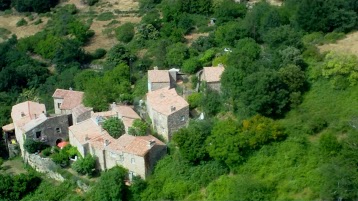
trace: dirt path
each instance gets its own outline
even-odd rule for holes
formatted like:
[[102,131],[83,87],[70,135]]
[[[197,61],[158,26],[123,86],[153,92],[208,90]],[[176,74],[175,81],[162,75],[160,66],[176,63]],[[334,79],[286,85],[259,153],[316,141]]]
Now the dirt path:
[[322,45],[323,46],[318,46],[321,52],[334,51],[338,52],[343,53],[353,54],[358,56],[358,32],[352,32],[354,33],[347,34],[346,38],[340,40],[335,43]]

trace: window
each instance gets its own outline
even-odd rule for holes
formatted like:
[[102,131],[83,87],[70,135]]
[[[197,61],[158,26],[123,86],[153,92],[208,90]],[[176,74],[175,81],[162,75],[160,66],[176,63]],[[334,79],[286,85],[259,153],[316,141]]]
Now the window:
[[61,103],[57,103],[58,108],[62,107],[61,106]]
[[131,158],[131,163],[134,164],[135,164],[135,159],[133,158]]
[[61,133],[61,128],[57,128],[55,129],[57,134]]
[[40,138],[41,136],[41,131],[37,131],[36,134],[36,138]]
[[124,161],[124,156],[122,155],[120,155],[119,158],[120,161]]

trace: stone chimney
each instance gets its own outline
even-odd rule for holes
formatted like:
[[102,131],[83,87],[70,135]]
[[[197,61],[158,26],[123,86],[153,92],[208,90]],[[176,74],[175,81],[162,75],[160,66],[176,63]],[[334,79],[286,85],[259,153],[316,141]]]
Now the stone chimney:
[[85,140],[86,141],[90,140],[89,139],[88,135],[86,133]]
[[155,70],[158,70],[158,66],[156,66],[152,68]]
[[176,107],[175,106],[171,106],[170,110],[171,108],[171,112],[175,111],[176,109]]
[[109,141],[110,140],[106,139],[104,141],[104,147],[107,147],[109,145]]
[[153,139],[151,141],[150,139],[148,145],[150,148],[153,147],[156,143],[154,139]]
[[69,90],[72,91],[74,89],[71,87],[69,87]]

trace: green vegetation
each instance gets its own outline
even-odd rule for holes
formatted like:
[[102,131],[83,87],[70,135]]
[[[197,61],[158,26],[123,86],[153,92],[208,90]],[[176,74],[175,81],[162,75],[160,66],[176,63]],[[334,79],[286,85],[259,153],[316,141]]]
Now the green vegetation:
[[24,143],[24,148],[27,152],[32,153],[36,153],[34,152],[40,151],[46,148],[47,146],[42,142],[27,138]]
[[[191,76],[190,82],[177,87],[178,91],[196,86],[198,80],[195,74],[204,66],[224,64],[225,70],[221,77],[221,93],[209,89],[203,82],[199,91],[191,94],[188,99],[193,116],[203,111],[206,120],[191,120],[187,128],[183,128],[173,135],[173,141],[169,145],[169,154],[160,161],[147,181],[135,179],[131,188],[124,185],[127,171],[119,167],[104,172],[89,192],[80,195],[75,192],[76,184],[72,181],[66,181],[55,188],[47,181],[40,182],[31,189],[24,187],[13,189],[16,176],[4,178],[0,192],[3,199],[52,200],[249,200],[356,200],[358,196],[357,146],[358,107],[356,103],[358,93],[357,56],[339,53],[320,53],[315,45],[335,42],[356,29],[358,22],[358,4],[353,0],[284,0],[282,6],[273,6],[266,2],[255,3],[249,10],[245,3],[236,3],[232,0],[139,0],[141,19],[139,23],[126,23],[117,27],[114,12],[101,12],[95,20],[109,21],[106,32],[114,34],[120,42],[107,51],[102,48],[88,54],[83,48],[95,33],[89,29],[91,20],[85,20],[73,5],[57,7],[47,14],[49,21],[43,30],[32,36],[18,39],[14,36],[0,44],[0,123],[4,125],[9,122],[11,106],[18,101],[33,99],[42,99],[50,111],[53,106],[51,96],[56,88],[73,88],[85,91],[84,103],[98,111],[108,110],[108,103],[115,102],[137,104],[147,92],[147,70],[156,65],[161,69],[179,68]],[[13,6],[20,12],[47,12],[58,2],[26,1],[13,1]],[[69,157],[77,153],[73,149],[66,147],[62,150],[54,149],[53,154],[48,148],[42,151],[42,156],[49,156],[57,163],[65,167],[70,165]],[[103,126],[113,137],[117,138],[124,133],[124,125],[117,119],[108,119]],[[81,174],[90,174],[93,168],[93,158],[84,157],[72,165]],[[149,129],[147,123],[137,120],[129,130],[130,135],[146,135]],[[10,9],[10,1],[4,0],[0,2],[0,10]],[[32,141],[25,146],[34,153],[39,149]],[[98,65],[97,69],[87,69],[90,64]],[[215,18],[215,24],[207,26],[211,18]],[[97,2],[87,0],[87,4],[92,5]],[[10,35],[4,30],[2,35]]]
[[123,123],[122,120],[115,117],[112,117],[108,119],[103,123],[103,129],[105,129],[113,138],[117,139],[122,135],[125,133],[125,128]]
[[96,162],[96,158],[90,155],[86,155],[84,158],[80,158],[75,162],[72,164],[72,168],[76,171],[81,174],[85,174],[90,175],[92,174],[94,169],[95,169]]

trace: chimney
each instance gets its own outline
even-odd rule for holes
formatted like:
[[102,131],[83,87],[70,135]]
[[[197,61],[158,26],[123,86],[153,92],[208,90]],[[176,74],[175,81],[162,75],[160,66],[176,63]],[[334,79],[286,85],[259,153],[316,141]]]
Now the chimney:
[[109,140],[105,139],[104,141],[104,145],[106,148],[109,144]]
[[86,141],[90,140],[89,139],[88,135],[86,133],[85,140]]
[[69,90],[72,91],[73,90],[72,87],[69,87]]
[[116,102],[114,102],[110,105],[110,109],[113,110],[116,106]]
[[160,96],[160,98],[164,98],[165,97],[164,94],[161,93]]
[[152,68],[155,70],[158,70],[158,67],[156,66]]
[[150,139],[148,145],[150,148],[153,147],[156,143],[154,139],[153,139],[151,141]]
[[175,111],[176,109],[176,107],[175,106],[171,106],[170,110],[171,108],[171,112]]

